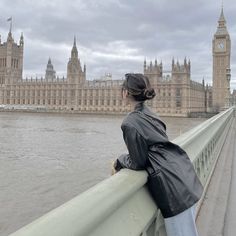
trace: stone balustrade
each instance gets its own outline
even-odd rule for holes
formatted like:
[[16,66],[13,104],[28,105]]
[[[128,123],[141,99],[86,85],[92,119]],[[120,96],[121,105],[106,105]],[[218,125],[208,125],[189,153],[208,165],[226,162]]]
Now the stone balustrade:
[[[106,236],[119,236],[123,235],[138,236],[166,236],[164,222],[159,210],[156,207],[145,185],[147,180],[147,175],[145,171],[133,171],[125,169],[113,176],[105,180],[61,206],[57,208],[28,225],[15,232],[11,236]],[[215,116],[172,141],[185,149],[193,163],[196,170],[206,190],[208,184],[219,154],[224,144],[228,132],[235,117],[235,108],[233,107]]]

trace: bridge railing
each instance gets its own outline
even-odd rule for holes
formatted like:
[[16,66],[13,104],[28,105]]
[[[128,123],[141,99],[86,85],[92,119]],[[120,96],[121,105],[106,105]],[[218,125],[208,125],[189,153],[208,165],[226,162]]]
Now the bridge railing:
[[[103,181],[85,192],[43,216],[37,220],[15,232],[11,236],[104,236],[119,236],[123,235],[138,236],[166,236],[163,218],[149,194],[145,185],[147,180],[147,175],[145,171],[133,171],[125,169],[113,176]],[[219,154],[231,125],[234,119],[234,109],[233,107],[215,116],[172,141],[186,150],[195,167],[197,173],[206,189],[208,183],[215,166]]]

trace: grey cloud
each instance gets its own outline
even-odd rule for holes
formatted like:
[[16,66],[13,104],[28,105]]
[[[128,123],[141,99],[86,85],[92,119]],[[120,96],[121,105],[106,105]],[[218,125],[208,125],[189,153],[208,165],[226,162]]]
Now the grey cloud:
[[[66,71],[66,65],[69,57],[74,35],[76,35],[78,48],[82,64],[86,62],[88,79],[99,77],[106,72],[112,73],[115,78],[120,78],[126,71],[137,71],[142,72],[144,58],[162,60],[166,71],[170,68],[172,56],[182,61],[186,57],[191,59],[192,65],[192,78],[199,81],[204,77],[210,82],[212,75],[212,65],[211,44],[213,35],[216,29],[221,6],[213,0],[206,1],[202,0],[191,1],[181,0],[176,1],[170,0],[148,0],[144,1],[130,0],[115,0],[97,1],[93,0],[67,1],[62,0],[40,1],[21,0],[15,1],[1,0],[0,8],[4,9],[5,17],[0,25],[0,32],[4,39],[9,26],[5,20],[8,16],[13,16],[13,26],[15,39],[19,38],[20,32],[23,31],[25,36],[25,60],[24,69],[30,73],[37,73],[44,72],[49,55],[56,70],[61,72]],[[236,25],[233,20],[236,7],[233,0],[228,0],[225,4],[224,10],[228,29],[231,35],[232,47],[236,45],[235,32]],[[232,73],[234,76],[236,60],[232,49]]]

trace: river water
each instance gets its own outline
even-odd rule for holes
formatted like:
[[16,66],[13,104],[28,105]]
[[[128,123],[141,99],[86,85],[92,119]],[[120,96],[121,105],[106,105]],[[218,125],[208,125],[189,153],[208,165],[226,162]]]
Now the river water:
[[[110,169],[111,161],[127,150],[123,141],[120,126],[124,116],[71,115],[69,114],[26,113],[0,112],[0,235],[5,236],[72,198],[104,179],[110,176]],[[167,125],[167,132],[171,140],[172,139],[204,121],[206,119],[172,118],[161,117]]]

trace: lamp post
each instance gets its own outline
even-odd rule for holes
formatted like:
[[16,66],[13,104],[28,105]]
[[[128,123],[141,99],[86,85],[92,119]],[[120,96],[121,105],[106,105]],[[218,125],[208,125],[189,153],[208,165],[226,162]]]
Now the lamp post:
[[231,104],[230,103],[230,84],[231,74],[231,70],[230,68],[226,68],[226,72],[227,86],[227,90],[226,103],[226,107],[229,108]]

